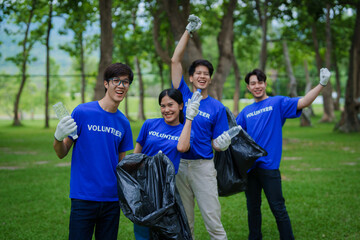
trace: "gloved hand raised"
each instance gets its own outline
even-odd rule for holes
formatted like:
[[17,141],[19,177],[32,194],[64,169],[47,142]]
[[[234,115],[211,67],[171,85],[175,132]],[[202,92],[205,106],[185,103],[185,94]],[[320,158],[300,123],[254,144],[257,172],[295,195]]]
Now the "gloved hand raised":
[[213,142],[214,146],[222,151],[224,151],[228,148],[231,143],[231,138],[227,131],[225,131],[215,139],[214,140]]
[[330,71],[326,68],[321,68],[320,71],[320,83],[322,86],[326,86],[329,80],[331,75]]
[[201,94],[199,98],[199,99],[193,102],[189,99],[188,98],[186,113],[186,118],[190,120],[193,120],[196,115],[198,114],[199,110],[200,102],[202,98]]
[[192,15],[189,16],[188,21],[189,22],[187,26],[186,25],[186,29],[189,33],[192,38],[192,33],[193,33],[199,29],[201,27],[202,23],[199,17],[196,16],[192,14]]
[[72,116],[66,116],[60,120],[57,126],[54,136],[56,140],[61,141],[71,134],[73,131],[77,130],[77,126],[73,118],[70,117]]

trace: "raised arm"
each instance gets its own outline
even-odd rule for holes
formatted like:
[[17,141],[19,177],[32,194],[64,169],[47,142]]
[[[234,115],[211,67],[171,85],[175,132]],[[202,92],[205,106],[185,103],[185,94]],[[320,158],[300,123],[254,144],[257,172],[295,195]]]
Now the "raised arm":
[[179,42],[176,47],[172,57],[171,60],[171,75],[173,87],[177,89],[179,87],[183,71],[181,62],[183,58],[184,53],[189,39],[190,39],[190,35],[188,31],[186,30],[183,34]]
[[298,101],[297,109],[300,110],[304,108],[309,106],[316,98],[320,93],[322,89],[326,86],[329,80],[331,75],[330,71],[326,68],[322,68],[321,70],[320,68],[320,83],[306,94],[305,96]]
[[173,87],[177,89],[179,87],[183,71],[181,63],[188,42],[193,33],[200,28],[202,23],[200,19],[196,16],[194,15],[190,15],[188,19],[188,24],[186,27],[186,31],[185,31],[176,47],[173,55],[171,61],[171,75]]

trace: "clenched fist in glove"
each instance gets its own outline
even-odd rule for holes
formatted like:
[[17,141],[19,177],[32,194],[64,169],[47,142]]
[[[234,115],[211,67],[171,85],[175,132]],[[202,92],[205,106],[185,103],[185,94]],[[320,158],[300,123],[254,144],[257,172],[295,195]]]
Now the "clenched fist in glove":
[[77,130],[77,126],[73,118],[70,117],[72,116],[66,116],[60,120],[58,124],[54,135],[55,139],[61,142],[62,141],[73,132]]
[[329,80],[331,75],[330,71],[326,68],[321,68],[320,71],[320,83],[322,86],[326,86]]
[[222,151],[224,151],[228,148],[231,143],[231,138],[228,132],[224,132],[216,138],[213,142],[214,146]]
[[202,98],[202,96],[200,96],[200,98],[196,101],[192,102],[189,98],[188,100],[186,112],[186,119],[193,120],[196,115],[198,114],[199,110],[200,102]]
[[189,16],[188,21],[189,22],[187,26],[186,25],[186,29],[189,33],[192,38],[192,33],[193,33],[199,29],[201,27],[202,23],[199,17],[196,16],[192,14],[192,15]]

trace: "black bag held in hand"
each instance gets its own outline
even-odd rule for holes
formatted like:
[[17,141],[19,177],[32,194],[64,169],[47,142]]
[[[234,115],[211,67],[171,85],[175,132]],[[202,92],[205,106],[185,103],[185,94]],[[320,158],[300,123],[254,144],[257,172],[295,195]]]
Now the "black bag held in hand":
[[[232,138],[231,144],[227,150],[220,152],[215,152],[214,160],[215,168],[217,171],[217,179],[219,196],[229,196],[240,192],[245,191],[247,182],[247,172],[259,157],[266,156],[267,152],[261,147],[242,129],[241,129],[238,135]],[[226,111],[228,120],[229,128],[231,128],[237,125],[235,117],[230,110],[226,106]]]
[[185,211],[182,204],[180,196],[175,185],[175,170],[173,164],[165,154],[159,153],[152,157],[140,153],[127,155],[117,166],[116,171],[118,185],[119,203],[124,215],[134,223],[151,228],[151,239],[177,239],[192,240],[191,233]]

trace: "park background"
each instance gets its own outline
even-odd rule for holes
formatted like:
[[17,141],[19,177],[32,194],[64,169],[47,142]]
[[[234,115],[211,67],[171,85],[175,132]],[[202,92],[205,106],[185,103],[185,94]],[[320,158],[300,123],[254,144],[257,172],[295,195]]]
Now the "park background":
[[[171,55],[186,25],[189,14],[195,14],[202,19],[203,25],[190,41],[183,61],[184,69],[196,58],[210,59],[215,68],[211,94],[236,114],[253,100],[243,80],[245,74],[255,68],[263,69],[268,75],[268,95],[302,96],[319,81],[319,69],[326,66],[332,73],[331,82],[311,107],[305,111],[310,115],[287,121],[284,127],[284,152],[281,167],[285,196],[296,239],[360,239],[359,167],[360,159],[359,111],[360,93],[360,1],[331,0],[307,1],[230,0],[224,1],[200,0],[196,1],[136,0],[122,1],[86,1],[0,0],[0,181],[1,185],[0,196],[0,239],[67,239],[70,204],[68,197],[71,154],[62,160],[58,160],[52,148],[53,135],[57,122],[51,106],[61,100],[70,111],[80,103],[100,99],[104,93],[102,74],[105,67],[113,62],[124,62],[131,66],[135,74],[128,96],[118,108],[130,118],[135,140],[145,118],[161,117],[156,98],[162,89],[170,87],[170,67]],[[245,194],[241,193],[221,199],[223,223],[230,239],[246,239],[247,233]],[[276,225],[265,199],[263,203],[263,227],[264,239],[278,239]],[[119,239],[133,239],[131,222],[121,215]],[[197,209],[196,239],[209,239]]]

